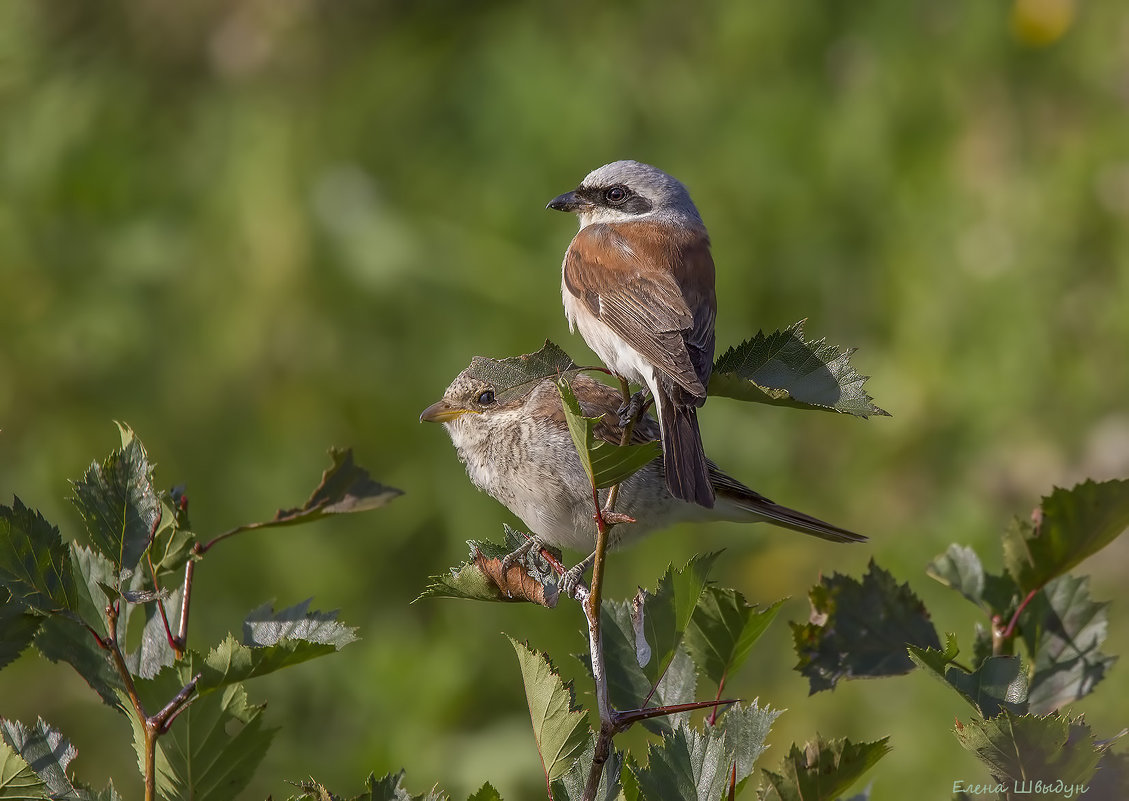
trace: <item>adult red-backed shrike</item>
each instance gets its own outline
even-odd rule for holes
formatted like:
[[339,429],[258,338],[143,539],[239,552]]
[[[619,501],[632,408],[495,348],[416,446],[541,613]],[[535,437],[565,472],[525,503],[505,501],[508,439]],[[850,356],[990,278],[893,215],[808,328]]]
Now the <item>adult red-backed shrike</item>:
[[580,227],[563,260],[562,297],[568,322],[612,371],[651,390],[661,429],[666,485],[674,497],[712,508],[715,497],[695,411],[705,403],[714,354],[716,305],[713,263],[707,231],[684,185],[653,166],[627,160],[610,163],[590,172],[578,188],[550,200],[549,209],[577,213]]

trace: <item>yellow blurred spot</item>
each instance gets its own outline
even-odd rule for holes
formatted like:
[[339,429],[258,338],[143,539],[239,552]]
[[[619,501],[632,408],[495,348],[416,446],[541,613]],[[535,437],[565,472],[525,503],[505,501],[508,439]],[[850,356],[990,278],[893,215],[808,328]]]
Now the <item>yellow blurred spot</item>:
[[1075,0],[1015,0],[1011,15],[1011,24],[1013,35],[1022,43],[1038,47],[1050,45],[1062,37],[1071,26],[1075,15]]

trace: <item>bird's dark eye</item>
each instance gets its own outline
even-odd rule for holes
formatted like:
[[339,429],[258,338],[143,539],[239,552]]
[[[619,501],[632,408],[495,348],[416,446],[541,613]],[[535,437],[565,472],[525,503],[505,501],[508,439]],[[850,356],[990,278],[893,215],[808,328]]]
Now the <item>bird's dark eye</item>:
[[480,405],[487,405],[492,404],[495,400],[495,393],[491,390],[484,391],[478,396],[477,401]]
[[605,191],[605,197],[606,201],[614,205],[618,205],[624,202],[629,198],[630,194],[629,190],[622,186],[613,186]]

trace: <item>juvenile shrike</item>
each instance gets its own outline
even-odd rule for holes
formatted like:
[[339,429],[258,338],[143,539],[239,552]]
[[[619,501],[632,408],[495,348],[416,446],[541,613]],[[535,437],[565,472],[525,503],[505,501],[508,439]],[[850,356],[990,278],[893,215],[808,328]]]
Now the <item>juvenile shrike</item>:
[[[581,464],[563,413],[561,398],[553,380],[545,378],[521,398],[498,400],[493,387],[469,374],[469,368],[454,379],[441,400],[424,410],[420,420],[443,423],[473,483],[514,512],[541,543],[588,553],[595,545],[594,505],[591,484]],[[660,456],[621,483],[616,509],[637,521],[614,526],[610,545],[615,546],[677,522],[694,521],[766,522],[835,542],[861,542],[867,538],[769,500],[721,471],[709,459],[703,462],[717,503],[710,509],[672,497],[667,489],[664,458]],[[618,445],[623,431],[617,412],[622,396],[612,387],[579,374],[570,383],[585,416],[601,418],[594,431],[597,437]],[[643,416],[632,433],[636,443],[658,439],[659,427],[650,415]],[[598,499],[603,506],[608,490],[600,490]]]
[[673,497],[712,508],[715,495],[696,417],[696,409],[705,403],[714,354],[716,305],[713,263],[707,231],[683,184],[655,167],[633,161],[617,161],[592,171],[576,189],[549,201],[547,208],[578,214],[580,229],[565,254],[562,271],[562,298],[569,323],[609,368],[626,379],[647,386],[654,400],[661,429],[666,484]]

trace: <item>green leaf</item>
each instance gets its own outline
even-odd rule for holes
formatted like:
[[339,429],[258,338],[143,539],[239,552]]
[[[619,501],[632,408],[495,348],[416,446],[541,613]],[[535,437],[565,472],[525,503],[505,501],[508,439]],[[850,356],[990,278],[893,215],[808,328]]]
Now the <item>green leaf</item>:
[[[664,677],[680,649],[682,639],[706,584],[707,576],[718,554],[694,556],[681,570],[668,567],[654,593],[641,592],[634,601],[604,601],[601,610],[608,685],[613,704],[622,709],[641,707],[653,689]],[[685,672],[693,672],[693,664],[689,659],[651,699],[651,706],[685,701],[679,689],[687,683]],[[663,718],[653,718],[643,722],[648,729],[657,732],[669,732],[671,723]]]
[[973,718],[967,725],[957,722],[956,735],[961,744],[983,762],[997,781],[1025,783],[1039,781],[1055,783],[1060,781],[1067,785],[1087,784],[1093,776],[1103,749],[1095,743],[1092,733],[1081,717],[1071,719],[1053,715],[1042,717],[1029,714],[1020,715],[1005,711],[990,719]]
[[755,762],[767,748],[765,741],[775,720],[781,715],[782,711],[760,706],[754,701],[750,706],[739,703],[731,705],[721,718],[715,728],[724,733],[727,746],[731,752],[730,759],[736,768],[736,777],[738,786],[753,773]]
[[531,549],[504,572],[501,568],[503,559],[525,542],[526,538],[504,523],[505,545],[487,541],[468,541],[470,552],[468,561],[450,569],[449,573],[431,577],[428,585],[413,602],[426,598],[451,598],[503,602],[533,602],[548,607],[554,607],[558,597],[557,591],[558,579],[548,561],[536,549]]
[[1005,567],[1025,592],[1037,589],[1052,578],[1065,572],[1107,545],[1129,527],[1129,480],[1117,480],[1098,483],[1088,480],[1068,490],[1057,488],[1042,501],[1032,520],[1015,519],[1003,537]]
[[551,782],[569,772],[591,735],[585,712],[575,705],[572,683],[564,683],[546,655],[535,652],[513,638],[509,638],[516,652],[521,670],[536,742],[547,781]]
[[613,444],[595,437],[594,428],[601,418],[584,417],[579,403],[569,384],[563,380],[556,383],[562,399],[566,420],[582,465],[593,486],[598,489],[606,488],[622,482],[661,454],[661,444],[654,441],[632,445]]
[[709,573],[719,554],[715,553],[693,556],[682,569],[676,570],[669,567],[661,578],[655,593],[648,593],[643,608],[643,630],[651,650],[652,657],[643,668],[645,674],[653,685],[659,680],[681,642],[705,587]]
[[118,422],[122,445],[111,453],[101,464],[93,463],[82,478],[72,483],[72,500],[83,518],[92,544],[103,554],[112,560],[119,572],[130,574],[147,548],[162,514],[160,501],[152,480],[152,468],[143,445],[128,426]]
[[50,799],[46,784],[39,778],[28,764],[7,743],[0,739],[0,800],[25,801],[29,799]]
[[[251,705],[241,684],[226,686],[222,691],[196,697],[176,718],[169,731],[157,740],[157,787],[161,796],[169,800],[218,801],[238,797],[248,784],[277,730],[264,728],[262,715],[265,705]],[[198,657],[190,655],[174,667],[166,668],[153,679],[136,681],[137,690],[146,709],[161,709],[185,686],[192,675]],[[144,766],[144,736],[134,715],[129,717],[134,728],[134,744],[140,767]]]
[[246,526],[241,528],[258,528],[305,523],[332,514],[361,512],[384,506],[393,499],[403,494],[401,490],[381,484],[373,480],[367,470],[354,464],[352,449],[341,450],[330,448],[333,465],[325,470],[319,484],[301,507],[278,511],[272,520]]
[[906,653],[906,645],[939,648],[940,642],[923,604],[906,584],[898,585],[891,574],[876,565],[872,558],[862,582],[838,573],[824,578],[809,593],[811,608],[810,622],[806,624],[791,622],[795,650],[800,660],[794,668],[809,678],[810,693],[833,688],[840,679],[897,675],[909,672],[913,665]]
[[984,608],[985,574],[979,557],[972,548],[954,543],[950,545],[946,552],[935,557],[929,564],[926,571],[929,576],[959,592],[972,602]]
[[54,616],[45,620],[35,640],[35,646],[45,658],[53,662],[61,661],[71,665],[76,671],[98,694],[106,704],[114,708],[120,708],[119,691],[125,691],[120,677],[111,662],[108,652],[99,646],[90,632],[79,623],[67,617]]
[[762,331],[736,348],[731,347],[718,358],[713,368],[708,394],[744,400],[798,408],[831,410],[863,417],[889,414],[875,405],[863,388],[868,377],[860,375],[849,362],[855,349],[841,349],[822,340],[808,341],[803,338],[803,320],[786,329],[766,336]]
[[205,659],[197,689],[201,695],[222,687],[253,678],[336,651],[355,640],[355,629],[336,622],[336,612],[308,612],[310,598],[298,605],[274,613],[268,604],[251,613],[244,624],[243,643],[238,642],[230,635],[210,652]]
[[488,782],[482,785],[474,794],[468,797],[468,801],[502,801],[502,797],[498,791]]
[[22,605],[13,601],[8,590],[0,589],[0,617],[0,669],[12,662],[30,645],[36,635],[43,620],[42,617],[26,611]]
[[47,615],[66,610],[73,610],[76,604],[76,592],[68,546],[62,542],[58,529],[46,521],[37,511],[29,509],[16,496],[11,507],[0,505],[0,590],[6,590],[21,608],[42,615]]
[[1107,615],[1108,603],[1095,603],[1090,600],[1088,577],[1077,578],[1064,575],[1048,583],[1032,600],[1019,616],[1019,630],[1035,665],[1028,696],[1030,711],[1035,714],[1046,714],[1087,695],[1112,667],[1117,657],[1102,654],[1098,649],[1105,640],[1108,626]]
[[707,586],[700,598],[686,633],[686,647],[700,669],[716,684],[720,685],[726,676],[736,671],[744,662],[752,647],[772,622],[783,603],[783,599],[758,612],[756,605],[749,605],[742,594],[732,589]]
[[1022,666],[1020,658],[1015,656],[995,656],[985,659],[975,671],[969,672],[953,663],[958,653],[955,635],[948,634],[945,650],[919,648],[914,646],[909,647],[910,658],[928,673],[956,690],[986,718],[994,717],[1005,710],[1022,714],[1027,708],[1027,675]]
[[660,798],[666,801],[715,801],[725,796],[730,774],[731,756],[722,732],[700,732],[681,723],[658,744],[649,747],[647,766],[633,770],[643,798]]
[[3,740],[34,772],[43,783],[50,797],[75,797],[77,793],[66,773],[67,767],[77,754],[76,749],[57,731],[53,729],[40,718],[32,729],[28,729],[19,722],[0,718],[0,734]]
[[876,741],[855,744],[846,739],[828,741],[819,736],[815,741],[806,743],[802,749],[794,743],[776,771],[763,770],[765,782],[760,789],[759,801],[834,801],[890,751],[886,737]]
[[507,401],[522,398],[546,378],[558,379],[569,376],[579,368],[561,348],[547,339],[541,349],[534,353],[497,360],[479,356],[473,358],[467,372],[469,376],[493,387],[497,401]]
[[[141,642],[135,650],[124,654],[124,661],[132,675],[144,678],[153,678],[163,669],[174,663],[176,656],[170,643],[157,603],[150,603],[145,606],[146,623],[142,631]],[[170,630],[176,632],[179,628],[182,588],[178,588],[163,600]]]
[[67,767],[79,753],[61,734],[39,719],[34,729],[26,729],[23,723],[0,719],[0,799],[72,799],[76,801],[121,801],[112,784],[102,791],[96,792],[77,782],[72,783],[67,774]]
[[[552,797],[557,801],[583,801],[589,773],[595,754],[596,736],[590,736],[584,750],[575,761],[571,770],[551,784]],[[624,755],[613,747],[601,773],[601,780],[594,797],[595,801],[624,801],[625,796],[623,791],[622,780],[625,772]]]

